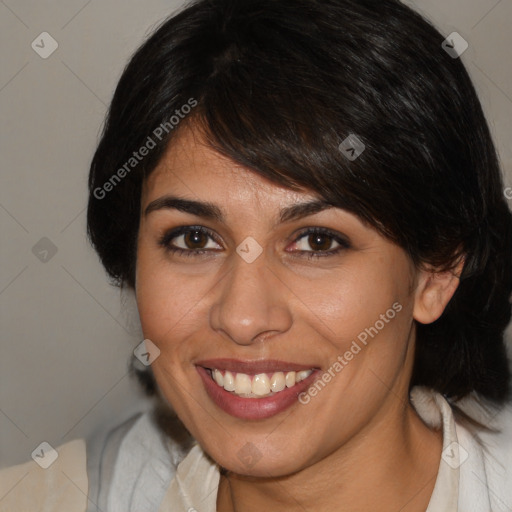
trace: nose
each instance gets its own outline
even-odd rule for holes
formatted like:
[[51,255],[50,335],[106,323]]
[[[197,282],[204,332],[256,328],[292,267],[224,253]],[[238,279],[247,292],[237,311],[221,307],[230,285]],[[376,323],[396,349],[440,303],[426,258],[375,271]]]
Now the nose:
[[233,266],[226,277],[220,281],[218,295],[210,309],[210,324],[213,329],[222,333],[238,345],[249,345],[263,339],[263,334],[267,335],[286,332],[292,325],[292,316],[287,303],[286,288],[271,269],[265,264],[264,253],[252,263],[248,263],[235,254]]

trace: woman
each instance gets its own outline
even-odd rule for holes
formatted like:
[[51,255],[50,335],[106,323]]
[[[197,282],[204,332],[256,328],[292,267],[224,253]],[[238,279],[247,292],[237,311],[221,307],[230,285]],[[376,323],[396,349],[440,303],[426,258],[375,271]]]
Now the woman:
[[[512,284],[512,218],[505,201],[497,157],[479,101],[459,57],[442,46],[444,37],[413,11],[394,0],[242,0],[199,0],[163,24],[134,55],[118,84],[90,171],[89,236],[111,278],[135,292],[145,343],[134,352],[147,368],[139,374],[148,391],[156,396],[155,422],[145,415],[116,430],[102,449],[99,477],[89,470],[88,505],[82,500],[75,510],[236,511],[269,510],[498,511],[512,507],[509,487],[511,450],[502,428],[511,421],[507,407],[509,376],[503,333],[509,321]],[[180,421],[188,431],[178,441],[170,424]]]

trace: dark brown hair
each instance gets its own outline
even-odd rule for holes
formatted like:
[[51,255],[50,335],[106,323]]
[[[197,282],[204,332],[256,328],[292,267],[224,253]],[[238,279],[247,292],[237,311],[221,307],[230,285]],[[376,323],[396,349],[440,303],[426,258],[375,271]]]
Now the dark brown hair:
[[[500,404],[507,397],[509,378],[503,333],[512,313],[509,298],[512,288],[512,217],[505,201],[497,156],[479,100],[460,58],[453,58],[440,47],[444,37],[417,13],[394,0],[199,0],[164,22],[133,56],[119,81],[90,171],[88,217],[89,236],[110,276],[117,282],[134,287],[141,186],[158,162],[172,137],[189,121],[202,127],[214,149],[261,175],[285,186],[310,188],[332,204],[354,213],[404,249],[415,263],[449,270],[462,254],[466,260],[459,288],[440,319],[431,325],[418,325],[416,360],[411,385],[427,385],[452,398],[460,398],[474,390]],[[358,158],[348,160],[339,145],[352,134],[366,146]],[[149,136],[154,145],[145,157],[127,166],[135,150],[149,144]],[[188,117],[179,115],[191,100],[197,102]]]

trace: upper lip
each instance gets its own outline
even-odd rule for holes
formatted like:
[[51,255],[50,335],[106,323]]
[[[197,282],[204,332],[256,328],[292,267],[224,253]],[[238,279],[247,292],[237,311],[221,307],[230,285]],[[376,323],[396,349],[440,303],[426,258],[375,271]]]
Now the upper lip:
[[222,358],[223,359],[213,359],[203,360],[196,362],[196,366],[201,366],[210,369],[215,369],[248,374],[258,374],[263,373],[297,371],[315,369],[314,365],[306,365],[283,361],[267,359],[265,360],[242,360]]

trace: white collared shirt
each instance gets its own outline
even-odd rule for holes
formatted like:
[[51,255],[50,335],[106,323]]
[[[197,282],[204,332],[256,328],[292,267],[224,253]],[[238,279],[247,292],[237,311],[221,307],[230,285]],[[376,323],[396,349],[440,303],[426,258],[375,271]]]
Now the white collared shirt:
[[[99,481],[103,488],[98,492],[91,483],[96,480],[87,474],[86,448],[83,440],[72,441],[57,448],[58,459],[45,470],[33,461],[6,469],[0,470],[0,512],[97,512],[216,512],[217,491],[220,479],[219,467],[206,455],[197,443],[187,453],[166,439],[151,420],[149,413],[144,413],[129,424],[127,431],[123,431],[110,466],[103,461]],[[483,424],[495,427],[497,431],[479,431],[478,437],[475,432],[456,421],[451,406],[440,394],[424,388],[414,388],[411,393],[411,402],[424,422],[435,428],[443,428],[443,454],[427,512],[512,512],[512,409],[509,405],[499,413],[477,407],[471,397],[465,400],[463,409]],[[104,502],[98,499],[99,495],[104,496]]]

